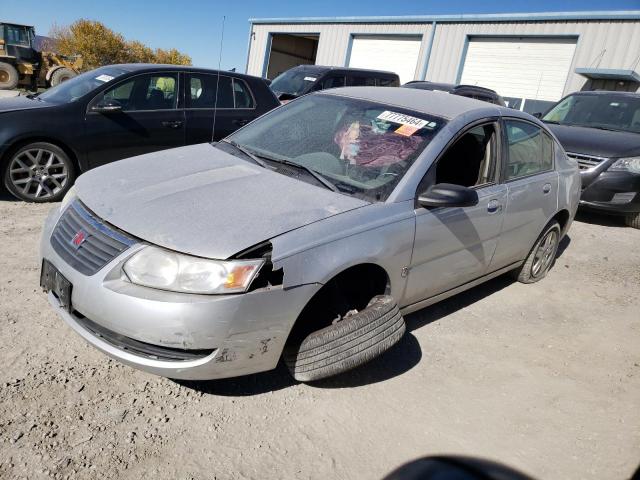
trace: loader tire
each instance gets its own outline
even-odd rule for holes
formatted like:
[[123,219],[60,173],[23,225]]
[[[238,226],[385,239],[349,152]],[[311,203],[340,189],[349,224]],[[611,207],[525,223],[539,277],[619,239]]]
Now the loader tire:
[[18,72],[14,66],[8,63],[0,62],[0,90],[9,90],[14,89],[18,85],[19,77]]
[[78,74],[71,69],[63,67],[54,71],[51,75],[49,83],[52,88],[76,76]]

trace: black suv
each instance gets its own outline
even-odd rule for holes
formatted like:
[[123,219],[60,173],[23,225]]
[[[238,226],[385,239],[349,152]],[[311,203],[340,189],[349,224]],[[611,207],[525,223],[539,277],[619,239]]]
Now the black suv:
[[590,209],[612,214],[624,215],[629,226],[640,229],[640,94],[623,92],[603,91],[573,93],[561,100],[541,118],[556,135],[569,156],[577,160],[581,171],[582,185],[581,206]]
[[435,91],[442,91],[464,97],[471,98],[502,106],[506,106],[504,99],[494,90],[487,88],[473,85],[438,83],[426,81],[410,81],[403,85],[403,87],[417,89]]
[[177,66],[133,64],[106,66],[84,73],[40,94],[0,100],[0,172],[5,186],[15,197],[34,202],[55,201],[61,199],[80,173],[106,163],[132,156],[185,145],[208,142],[222,138],[264,113],[280,105],[264,79],[236,73]]
[[290,69],[277,76],[271,84],[271,88],[281,101],[288,101],[313,91],[348,86],[381,86],[396,87],[400,85],[398,75],[392,72],[362,69],[313,65],[301,65]]

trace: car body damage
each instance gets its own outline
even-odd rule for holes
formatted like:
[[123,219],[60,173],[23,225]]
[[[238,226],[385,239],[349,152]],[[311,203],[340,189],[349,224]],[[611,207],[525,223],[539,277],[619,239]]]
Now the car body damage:
[[551,267],[560,238],[568,230],[578,205],[580,186],[579,171],[541,122],[523,113],[460,97],[409,89],[352,88],[307,95],[269,113],[219,143],[196,145],[135,157],[92,170],[79,178],[76,186],[46,220],[41,241],[42,286],[56,311],[84,339],[114,359],[154,374],[181,379],[216,379],[275,369],[281,357],[297,381],[312,381],[342,372],[375,358],[400,340],[406,328],[402,315],[506,272],[516,270],[525,284],[541,279]]

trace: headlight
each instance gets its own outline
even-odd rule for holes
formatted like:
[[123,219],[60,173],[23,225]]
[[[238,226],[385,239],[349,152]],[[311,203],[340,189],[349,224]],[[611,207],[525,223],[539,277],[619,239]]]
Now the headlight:
[[211,294],[238,293],[246,291],[264,263],[263,259],[255,260],[219,261],[200,258],[177,253],[153,246],[147,246],[135,254],[124,264],[123,269],[126,275],[131,282],[136,284],[159,289],[188,293]]
[[622,158],[617,160],[614,164],[609,167],[608,171],[623,171],[640,174],[640,157],[629,157],[627,158]]
[[68,191],[63,198],[61,202],[60,209],[60,211],[64,210],[77,196],[77,194],[75,186],[72,186]]

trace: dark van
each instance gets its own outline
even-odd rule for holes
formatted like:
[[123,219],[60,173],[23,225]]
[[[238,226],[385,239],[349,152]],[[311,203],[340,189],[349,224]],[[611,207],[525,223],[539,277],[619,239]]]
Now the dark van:
[[277,76],[271,84],[271,88],[281,101],[288,101],[313,91],[348,86],[377,86],[398,87],[400,84],[398,75],[392,72],[374,70],[314,65],[301,65],[290,69]]

